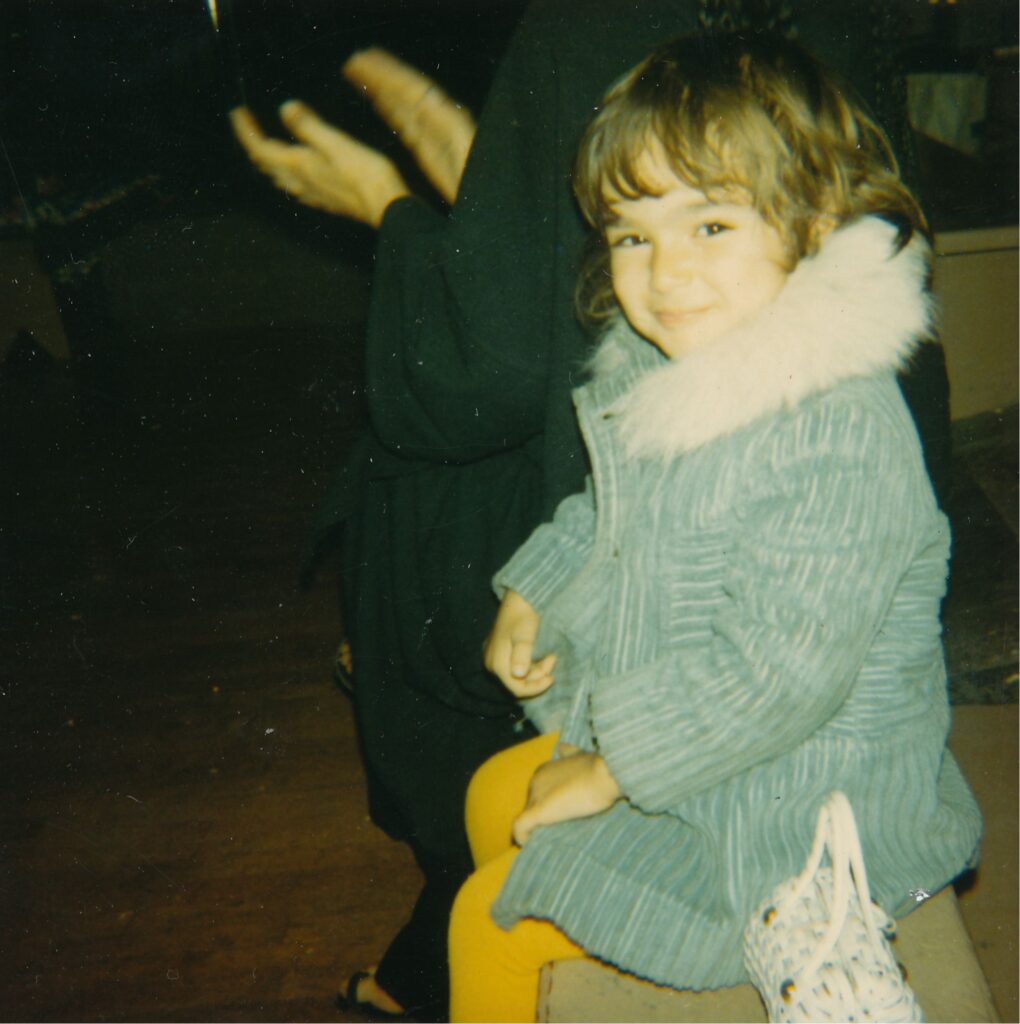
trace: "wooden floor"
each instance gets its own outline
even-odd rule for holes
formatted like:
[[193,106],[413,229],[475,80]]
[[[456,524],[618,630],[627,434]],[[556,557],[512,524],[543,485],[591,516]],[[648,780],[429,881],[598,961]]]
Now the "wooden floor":
[[121,381],[133,381],[133,393],[110,393],[110,376],[67,373],[38,359],[13,358],[2,379],[5,488],[3,630],[0,639],[0,1016],[6,1020],[344,1020],[330,1003],[340,976],[377,958],[409,907],[419,882],[412,860],[367,821],[360,764],[347,700],[331,681],[328,667],[341,627],[328,575],[307,593],[295,585],[308,516],[357,416],[355,403],[339,401],[344,370],[317,337],[270,332],[259,337],[167,337]]
[[[0,436],[4,449],[2,632],[0,632],[0,1018],[11,1021],[345,1020],[330,1004],[339,977],[375,959],[408,910],[419,883],[405,848],[390,842],[367,820],[360,763],[347,698],[333,685],[328,668],[341,629],[332,583],[327,573],[308,592],[297,588],[297,571],[308,517],[358,422],[356,348],[311,330],[169,334],[156,329],[135,347],[121,343],[115,360],[98,350],[70,370],[17,348],[0,372]],[[996,629],[1013,635],[996,662],[1012,672],[1015,692],[1015,624],[1005,629],[1011,597],[998,595]],[[970,604],[953,612],[958,632],[986,635],[988,617],[972,620]],[[989,665],[974,655],[975,680]]]

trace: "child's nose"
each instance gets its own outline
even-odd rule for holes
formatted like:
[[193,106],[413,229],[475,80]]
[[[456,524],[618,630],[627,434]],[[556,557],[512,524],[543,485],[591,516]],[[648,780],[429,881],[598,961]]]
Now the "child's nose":
[[681,242],[672,242],[655,246],[652,253],[651,282],[654,289],[658,291],[664,291],[690,282],[693,275],[693,256],[692,247]]

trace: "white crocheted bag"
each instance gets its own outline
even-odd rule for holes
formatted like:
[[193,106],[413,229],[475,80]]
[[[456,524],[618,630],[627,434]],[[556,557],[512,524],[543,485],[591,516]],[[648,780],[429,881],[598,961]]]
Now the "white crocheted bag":
[[[768,1010],[770,1021],[811,1022],[833,1021],[918,1022],[924,1019],[914,994],[907,984],[886,937],[893,934],[894,922],[871,900],[857,830],[850,802],[842,792],[833,792],[820,810],[814,844],[802,874],[780,884],[751,918],[744,935],[744,962]],[[821,866],[826,849],[831,865]]]

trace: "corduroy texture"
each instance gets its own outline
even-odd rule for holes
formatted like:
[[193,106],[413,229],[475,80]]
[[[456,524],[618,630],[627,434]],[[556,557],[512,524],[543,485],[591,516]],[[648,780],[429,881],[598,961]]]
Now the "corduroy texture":
[[[577,412],[593,464],[594,491],[564,501],[553,523],[540,528],[497,578],[497,586],[518,590],[544,614],[538,648],[560,652],[553,689],[526,709],[543,730],[562,726],[564,741],[601,752],[628,799],[601,815],[540,830],[525,847],[493,912],[504,927],[525,915],[550,919],[593,954],[663,984],[704,989],[745,981],[740,936],[752,909],[778,882],[800,870],[822,800],[834,788],[846,792],[855,808],[874,895],[888,911],[904,913],[914,905],[910,890],[936,891],[972,861],[980,836],[980,813],[945,744],[949,718],[938,614],[946,576],[949,526],[935,504],[912,423],[893,375],[929,315],[922,263],[915,248],[893,255],[889,228],[870,219],[840,231],[793,274],[778,302],[695,359],[666,360],[623,325],[615,328],[591,383],[576,393]],[[696,423],[669,403],[669,389],[659,386],[638,407],[626,397],[668,376],[687,394],[712,385],[756,397],[757,417],[724,397]],[[782,375],[760,372],[789,351],[812,351],[791,394]],[[847,328],[846,309],[867,310],[858,340]],[[752,360],[742,358],[752,336],[761,343]],[[564,535],[588,529],[586,540]]]

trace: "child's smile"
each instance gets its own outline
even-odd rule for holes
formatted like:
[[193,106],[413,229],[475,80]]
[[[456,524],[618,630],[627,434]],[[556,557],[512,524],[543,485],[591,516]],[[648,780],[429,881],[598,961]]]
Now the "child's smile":
[[788,256],[781,234],[743,200],[714,201],[678,178],[661,160],[649,155],[643,179],[656,187],[657,194],[632,199],[618,198],[611,204],[615,217],[606,226],[615,294],[631,326],[672,358],[713,341],[772,302],[784,286],[788,273]]

